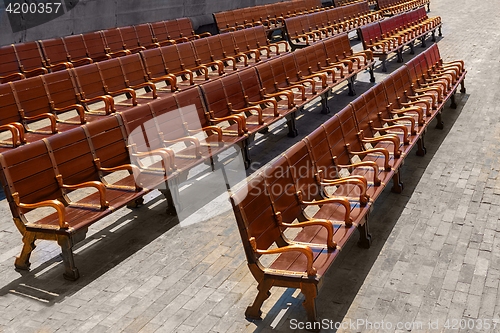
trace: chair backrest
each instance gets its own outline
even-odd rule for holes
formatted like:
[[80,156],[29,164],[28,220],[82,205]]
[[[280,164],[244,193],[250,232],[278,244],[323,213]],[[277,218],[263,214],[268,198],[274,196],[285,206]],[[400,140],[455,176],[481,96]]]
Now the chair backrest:
[[99,61],[104,60],[109,58],[109,55],[107,53],[107,47],[100,31],[88,33],[82,35],[85,42],[87,48],[88,56],[95,61]]
[[[47,65],[43,57],[40,47],[36,41],[26,42],[18,44],[14,44],[17,56],[23,72],[42,69]],[[43,70],[35,74],[41,74],[47,70]]]
[[45,60],[48,65],[55,65],[65,63],[69,61],[68,57],[68,53],[62,38],[56,38],[52,39],[39,40],[38,42],[43,52]]
[[119,29],[117,28],[110,28],[112,29],[107,29],[101,31],[103,39],[105,43],[107,53],[111,53],[125,50],[126,46],[122,38],[122,36]]
[[253,66],[249,68],[237,71],[237,75],[240,83],[243,89],[244,94],[248,100],[248,101],[255,102],[262,100],[261,87],[258,74]]
[[175,38],[185,37],[189,38],[190,37],[194,35],[195,35],[191,20],[189,18],[185,17],[184,18],[180,18],[176,19],[179,29],[179,37]]
[[63,37],[63,39],[67,52],[69,56],[69,60],[72,62],[76,62],[82,59],[90,58],[89,53],[88,55],[87,47],[84,40],[82,34],[72,35]]
[[[261,172],[248,180],[246,184],[232,195],[230,200],[232,204],[247,258],[248,264],[252,265],[256,264],[260,255],[255,252],[250,241],[253,238],[258,249],[267,249],[274,243],[279,242],[283,242],[281,231],[276,219],[271,200],[267,194],[267,188],[265,176]],[[252,270],[252,274],[257,273]]]
[[227,75],[229,76],[224,76],[220,78],[228,103],[231,103],[231,107],[234,109],[241,109],[247,107],[244,90],[241,84],[240,77],[237,75]]
[[16,93],[18,102],[24,116],[31,117],[46,113],[52,113],[52,112],[44,83],[41,76],[37,76],[35,77],[29,78],[11,83],[12,88]]
[[364,48],[366,49],[374,42],[380,40],[382,32],[381,31],[379,22],[375,22],[370,24],[362,26],[360,29]]
[[127,143],[129,146],[133,145],[131,151],[142,152],[146,152],[164,147],[162,138],[160,136],[159,130],[154,119],[154,116],[151,111],[149,104],[144,104],[119,113],[119,114],[123,120],[124,128],[126,129],[127,137]]
[[121,37],[123,41],[124,47],[132,52],[138,52],[141,48],[138,37],[135,30],[134,26],[124,26],[126,27],[122,27],[116,28],[119,30]]
[[207,113],[207,108],[203,97],[200,89],[197,85],[196,87],[178,92],[174,95],[176,103],[178,108],[183,108],[184,112],[184,118],[189,130],[199,130],[198,125],[199,124],[203,127],[210,126],[209,117]]
[[210,46],[211,42],[211,41],[215,40],[214,36],[208,36],[210,37],[196,39],[191,42],[194,49],[196,53],[196,57],[200,60],[200,63],[205,64],[213,61],[214,60]]
[[148,81],[148,79],[143,62],[142,62],[140,54],[132,54],[127,56],[117,58],[120,64],[127,83],[130,86],[135,86]]
[[220,118],[231,115],[231,111],[229,107],[222,80],[216,79],[200,85],[201,90],[203,91],[203,95],[206,102],[207,110],[211,113],[213,113],[213,117]]
[[150,24],[145,23],[143,24],[135,25],[134,27],[136,34],[137,40],[139,45],[144,47],[147,49],[157,47],[154,43],[154,36],[149,25]]
[[118,115],[111,115],[98,121],[91,122],[85,125],[88,135],[89,142],[91,142],[91,147],[94,152],[95,157],[99,158],[102,167],[109,168],[123,165],[130,164],[129,154],[127,144],[127,139],[125,130]]
[[121,67],[120,62],[118,58],[107,60],[96,63],[101,75],[103,81],[106,88],[105,91],[110,92],[115,92],[124,89],[128,87]]
[[65,108],[74,105],[78,102],[77,96],[79,95],[78,87],[74,78],[73,73],[70,69],[60,71],[46,74],[47,75],[42,76],[46,89],[47,94],[52,105],[56,108]]
[[16,55],[15,50],[13,45],[8,45],[0,47],[0,59],[2,59],[0,63],[0,83],[3,83],[24,78],[24,76],[21,72],[20,65]]
[[164,43],[171,44],[173,43],[172,39],[170,38],[169,34],[165,25],[165,21],[157,21],[159,22],[150,23],[150,28],[153,33],[156,42],[160,43],[160,44],[164,45]]
[[168,74],[167,67],[164,61],[163,55],[160,48],[156,48],[154,49],[144,50],[140,52],[142,58],[145,66],[146,71],[150,79],[161,77]]
[[83,66],[72,69],[76,84],[81,95],[83,99],[92,99],[101,96],[107,95],[109,93],[105,88],[105,84],[103,80],[100,72],[97,63],[87,65]]
[[82,127],[76,128],[45,139],[50,149],[57,167],[58,174],[62,176],[64,184],[71,185],[79,184],[88,181],[100,181],[99,174],[95,164],[93,155],[91,150],[85,133]]
[[20,208],[14,203],[13,194],[17,192],[20,203],[31,204],[47,200],[56,200],[61,198],[62,194],[56,179],[52,163],[45,144],[41,139],[34,142],[0,154],[0,163],[2,167],[0,180],[2,181],[5,194],[14,218],[18,218],[32,209]]

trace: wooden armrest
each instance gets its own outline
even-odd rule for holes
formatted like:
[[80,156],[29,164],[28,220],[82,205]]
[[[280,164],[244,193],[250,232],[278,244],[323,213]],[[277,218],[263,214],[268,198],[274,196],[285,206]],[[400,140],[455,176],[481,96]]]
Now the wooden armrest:
[[[131,148],[132,148],[131,156],[141,158],[143,157],[154,156],[156,155],[161,157],[163,165],[163,169],[161,171],[166,175],[176,169],[174,161],[174,153],[171,149],[165,148],[156,149],[145,152],[139,152],[135,151],[135,144],[133,144]],[[147,170],[153,170],[152,168],[148,168],[141,165],[139,168]],[[161,169],[154,169],[156,172]]]
[[341,168],[345,168],[351,171],[358,167],[368,167],[373,168],[374,172],[374,177],[373,181],[375,186],[379,186],[381,185],[381,181],[378,177],[379,172],[379,168],[375,161],[363,161],[361,162],[345,165],[337,165],[337,167]]
[[112,96],[108,95],[99,96],[92,98],[88,99],[84,97],[86,96],[82,92],[78,97],[79,102],[86,103],[91,103],[99,100],[104,102],[105,104],[105,111],[107,115],[111,113],[116,111],[115,107],[114,106],[114,100]]
[[366,192],[368,186],[367,181],[363,176],[355,175],[344,177],[336,179],[322,179],[320,184],[324,186],[336,186],[346,184],[353,185],[353,183],[359,187],[361,191],[360,196],[360,204],[363,206],[368,203],[369,197]]
[[390,112],[394,114],[400,115],[401,114],[405,114],[406,112],[410,112],[417,113],[418,117],[418,123],[419,125],[423,125],[424,124],[423,115],[423,110],[419,107],[407,107],[409,108],[399,109],[391,109]]
[[[135,165],[130,164],[126,164],[114,167],[108,168],[102,167],[99,158],[94,158],[94,162],[98,170],[99,171],[103,171],[109,173],[119,171],[127,171],[132,174],[138,175],[141,171],[139,167]],[[133,188],[129,186],[116,185],[110,184],[102,178],[101,180],[105,187],[114,189],[131,191],[139,191],[141,188],[137,185]]]
[[208,126],[204,127],[199,129],[201,130],[189,130],[188,128],[188,133],[199,133],[197,132],[202,131],[206,132],[207,135],[211,135],[213,131],[214,132],[215,132],[217,136],[217,140],[219,144],[219,146],[222,146],[223,144],[223,133],[221,128],[217,126]]
[[57,213],[59,226],[62,229],[66,229],[70,227],[68,223],[65,220],[65,206],[60,201],[56,200],[47,200],[31,204],[20,203],[20,200],[18,192],[14,192],[12,196],[14,202],[18,207],[26,209],[32,209],[44,207],[50,207],[55,209]]
[[273,113],[276,118],[277,116],[278,118],[279,114],[277,110],[278,104],[276,100],[271,98],[272,99],[265,99],[254,102],[248,101],[248,96],[245,95],[244,97],[247,104],[253,106],[258,106],[262,104],[270,103],[273,104],[274,111]]
[[261,91],[261,95],[266,98],[276,97],[280,97],[285,96],[287,99],[288,105],[288,109],[292,109],[295,105],[294,100],[294,93],[291,91],[282,91],[274,93],[269,93],[269,94],[265,92],[265,88],[262,88]]
[[399,149],[400,145],[400,140],[398,136],[396,135],[386,134],[388,135],[385,135],[373,138],[363,138],[361,141],[364,143],[376,143],[381,142],[388,141],[392,143],[394,147],[394,157],[398,159],[401,155],[401,150]]
[[157,89],[156,85],[152,82],[145,82],[132,86],[130,86],[128,81],[127,79],[126,83],[130,88],[135,90],[148,87],[150,89],[151,89],[152,94],[152,98],[155,99],[158,97],[157,93]]
[[[96,181],[90,181],[78,184],[72,185],[68,185],[64,184],[63,179],[61,174],[57,174],[56,178],[60,187],[64,189],[80,189],[84,188],[93,187],[97,189],[99,193],[100,199],[100,209],[102,210],[109,207],[109,203],[106,199],[106,189],[103,183]],[[78,203],[74,203],[68,202],[68,204],[76,206],[88,207],[90,206],[94,207],[95,205],[84,204]]]
[[15,80],[16,78],[19,79],[24,79],[25,77],[25,75],[21,73],[12,73],[5,76],[0,76],[0,81],[7,82]]
[[74,104],[61,108],[55,107],[54,101],[50,101],[50,107],[53,111],[58,113],[72,110],[76,110],[80,118],[80,123],[82,124],[86,123],[85,112],[85,110],[83,106],[79,104]]
[[67,59],[76,67],[77,67],[84,64],[90,64],[94,62],[90,57],[86,57],[82,58],[75,60]]
[[50,121],[51,133],[52,134],[58,133],[57,132],[57,119],[55,115],[50,113],[45,113],[29,117],[24,115],[24,111],[22,108],[19,112],[22,118],[29,121],[34,120],[48,119]]
[[427,100],[418,99],[414,99],[409,102],[400,102],[399,104],[404,107],[410,107],[417,106],[418,108],[418,104],[424,104],[425,106],[426,114],[427,116],[431,116],[431,110],[433,109],[433,105]]
[[155,83],[157,82],[164,81],[168,81],[171,87],[171,91],[174,92],[177,90],[177,80],[176,76],[172,74],[168,74],[158,77],[152,77],[150,72],[149,71],[148,76],[151,80],[151,82]]
[[[404,145],[408,145],[409,143],[409,133],[408,128],[404,125],[393,125],[389,126],[380,128],[373,128],[373,130],[381,132],[385,132],[388,130],[399,130],[403,131],[403,143]],[[414,129],[414,127],[412,127],[411,130],[412,132],[410,133],[415,134],[417,133],[413,133]],[[414,126],[414,119],[410,117],[413,121],[412,125]]]
[[264,123],[263,120],[263,112],[260,106],[250,106],[245,108],[239,109],[233,109],[231,103],[228,103],[228,106],[232,113],[238,114],[240,113],[244,113],[248,112],[251,113],[251,111],[256,111],[258,114],[258,121],[259,125],[262,125]]
[[[334,233],[333,225],[330,221],[322,219],[310,219],[306,221],[302,221],[298,223],[283,223],[282,218],[281,212],[277,212],[275,215],[277,221],[280,226],[290,228],[295,228],[299,227],[300,228],[310,226],[318,225],[324,227],[327,231],[327,247],[334,250],[337,246],[336,242],[333,241],[333,237]],[[306,244],[310,246],[315,244]]]
[[246,126],[246,121],[245,117],[238,115],[233,115],[219,118],[213,117],[213,112],[211,112],[210,115],[210,122],[215,123],[217,123],[225,121],[233,121],[237,122],[238,126],[238,136],[240,136],[244,135],[244,133],[248,132],[248,128]]
[[301,91],[302,99],[303,100],[305,101],[307,99],[305,95],[305,86],[298,84],[294,84],[290,85],[285,88],[281,88],[277,87],[277,84],[275,83],[277,90],[282,91],[290,91],[291,95],[292,94],[294,93],[290,90],[294,88],[295,88]]
[[195,146],[195,158],[201,158],[200,145],[200,144],[199,140],[195,137],[190,136],[186,136],[186,137],[179,138],[171,140],[163,140],[163,142],[168,144],[169,143],[184,142],[188,141],[189,142]]
[[314,260],[313,253],[310,247],[304,245],[294,244],[272,249],[265,250],[261,250],[257,249],[257,245],[254,236],[249,239],[251,245],[254,252],[260,255],[269,254],[277,254],[289,252],[300,252],[306,256],[307,260],[307,272],[308,276],[315,276],[317,272],[313,265]]
[[29,70],[24,70],[23,68],[23,72],[25,75],[29,74],[29,76],[41,75],[49,73],[48,72],[48,70],[46,68],[40,67],[38,68],[37,68]]
[[387,149],[383,148],[373,148],[371,149],[367,149],[363,151],[357,152],[352,152],[352,151],[349,153],[356,155],[361,155],[366,156],[367,154],[374,153],[380,153],[384,155],[384,168],[387,172],[388,171],[392,169],[389,163],[389,153]]
[[299,200],[302,205],[309,206],[314,205],[318,206],[326,204],[330,204],[333,203],[342,205],[345,209],[345,211],[344,222],[346,226],[351,226],[352,224],[352,220],[350,216],[350,203],[347,198],[343,197],[331,197],[311,202],[302,200],[302,195],[301,191],[298,191],[297,194]]
[[108,91],[107,86],[104,86],[106,93],[112,96],[113,95],[130,94],[132,97],[132,104],[133,106],[137,106],[137,99],[135,90],[131,88],[125,88],[114,91]]
[[[18,145],[18,141],[20,144],[24,143],[20,138],[19,132],[19,128],[11,123],[4,125],[0,125],[0,131],[8,131],[11,133],[12,147],[12,148],[16,148]],[[21,130],[24,132],[24,129]],[[18,124],[21,125],[22,128],[22,124]]]

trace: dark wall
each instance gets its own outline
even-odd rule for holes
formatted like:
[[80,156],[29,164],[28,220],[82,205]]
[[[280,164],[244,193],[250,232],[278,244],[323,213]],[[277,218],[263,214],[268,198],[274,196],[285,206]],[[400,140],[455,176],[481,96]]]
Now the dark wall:
[[[114,27],[185,17],[191,17],[195,29],[201,26],[208,26],[213,23],[212,13],[225,10],[278,2],[278,0],[192,0],[188,1],[174,0],[89,0],[71,1],[54,0],[53,2],[61,1],[67,4],[60,7],[66,11],[67,6],[75,5],[73,9],[52,20],[34,27],[28,28],[36,21],[43,21],[43,17],[35,14],[29,19],[14,14],[14,30],[21,30],[14,33],[5,8],[4,1],[0,1],[0,45],[36,40],[81,33]],[[32,2],[38,0],[28,0]]]

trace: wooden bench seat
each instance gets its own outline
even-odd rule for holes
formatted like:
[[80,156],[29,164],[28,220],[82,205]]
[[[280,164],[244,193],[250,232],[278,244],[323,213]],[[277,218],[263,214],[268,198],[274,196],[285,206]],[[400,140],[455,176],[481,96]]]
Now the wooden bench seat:
[[[132,201],[139,200],[146,193],[136,186],[132,175],[111,184],[103,179],[103,173],[112,172],[119,170],[131,170],[133,166],[126,164],[116,164],[119,151],[115,149],[97,149],[103,147],[109,148],[109,141],[99,140],[100,146],[96,146],[96,141],[89,140],[85,129],[81,127],[1,154],[0,159],[3,171],[1,180],[17,227],[23,236],[24,246],[20,256],[16,258],[16,268],[21,269],[30,269],[29,257],[35,246],[35,240],[42,239],[57,241],[61,247],[65,270],[64,277],[71,280],[78,280],[79,272],[75,265],[72,250],[73,246],[84,239],[89,226],[108,214]],[[43,207],[48,207],[56,210],[56,212],[36,220],[30,219],[25,215],[28,211]],[[82,199],[75,201],[70,200],[71,192],[84,188],[93,189],[93,193]],[[114,163],[108,163],[111,159]]]
[[77,35],[66,36],[62,38],[66,49],[67,55],[68,60],[73,64],[73,67],[77,67],[83,65],[93,63],[93,59],[89,57],[82,33]]
[[398,62],[403,62],[403,51],[404,47],[408,46],[413,54],[413,49],[415,40],[420,39],[423,47],[425,43],[426,36],[430,33],[434,42],[435,38],[435,33],[437,29],[441,36],[441,22],[440,18],[428,18],[424,9],[421,8],[410,12],[397,15],[379,22],[369,24],[360,28],[359,33],[362,39],[364,49],[373,51],[374,56],[378,56],[382,63],[382,71],[387,71],[386,64],[386,60],[389,54],[395,52],[397,55]]

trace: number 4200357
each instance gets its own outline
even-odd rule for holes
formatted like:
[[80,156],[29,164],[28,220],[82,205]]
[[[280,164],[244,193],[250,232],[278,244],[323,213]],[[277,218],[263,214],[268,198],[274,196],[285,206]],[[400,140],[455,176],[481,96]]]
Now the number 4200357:
[[10,2],[4,10],[10,14],[43,14],[59,13],[58,12],[61,8],[62,3],[60,2],[29,3],[23,2],[24,3],[15,2]]

